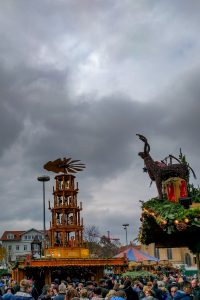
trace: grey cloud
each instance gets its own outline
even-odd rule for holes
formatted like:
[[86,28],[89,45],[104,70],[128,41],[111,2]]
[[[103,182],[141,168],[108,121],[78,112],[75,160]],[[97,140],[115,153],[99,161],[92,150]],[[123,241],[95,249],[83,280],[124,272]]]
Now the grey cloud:
[[[43,164],[50,160],[67,156],[80,160],[86,164],[86,170],[77,175],[80,188],[80,198],[88,211],[84,211],[85,225],[95,223],[105,231],[109,229],[114,236],[124,238],[124,233],[121,224],[126,221],[130,224],[130,236],[135,234],[131,230],[139,227],[140,208],[139,199],[145,200],[156,193],[155,186],[150,191],[148,187],[150,181],[147,174],[142,173],[143,161],[137,156],[143,147],[135,133],[142,133],[148,138],[151,145],[151,154],[157,160],[162,159],[170,153],[178,155],[180,146],[199,177],[199,76],[199,43],[198,38],[199,18],[198,13],[199,4],[194,3],[188,7],[187,1],[178,1],[172,4],[168,1],[135,2],[131,1],[83,1],[28,1],[8,1],[1,2],[0,20],[1,24],[0,35],[1,39],[0,52],[0,136],[1,140],[0,153],[0,184],[2,209],[0,213],[2,230],[12,229],[13,224],[9,220],[13,220],[16,228],[35,225],[41,228],[42,189],[36,177],[46,172],[43,168]],[[47,186],[47,199],[52,200],[52,190],[54,174],[50,172],[51,180]],[[93,204],[97,210],[92,214]],[[122,191],[127,194],[122,196]]]

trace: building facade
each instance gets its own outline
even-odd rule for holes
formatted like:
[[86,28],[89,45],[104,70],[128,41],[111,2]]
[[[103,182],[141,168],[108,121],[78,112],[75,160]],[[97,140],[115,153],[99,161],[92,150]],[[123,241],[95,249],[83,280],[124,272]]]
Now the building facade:
[[[44,240],[44,236],[43,231],[37,230],[33,228],[26,231],[5,231],[2,236],[0,240],[2,244],[2,248],[3,246],[6,250],[6,254],[5,261],[7,263],[16,261],[18,259],[27,255],[31,255],[32,254],[32,250],[31,246],[34,240],[36,239],[42,242]],[[37,251],[37,249],[38,245],[36,244],[33,246],[36,248],[33,250]]]
[[141,249],[149,254],[149,255],[154,256],[160,260],[160,263],[167,264],[171,264],[174,266],[179,266],[183,265],[186,267],[194,267],[196,266],[195,261],[195,256],[187,247],[171,248],[156,248],[154,243],[153,245],[153,243],[149,245],[141,245]]

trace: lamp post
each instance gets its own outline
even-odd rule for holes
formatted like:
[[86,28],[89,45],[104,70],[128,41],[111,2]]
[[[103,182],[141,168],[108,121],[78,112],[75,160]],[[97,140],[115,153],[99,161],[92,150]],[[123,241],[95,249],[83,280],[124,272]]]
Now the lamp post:
[[43,175],[45,176],[41,176],[37,178],[38,181],[43,182],[43,223],[44,239],[44,249],[45,247],[46,231],[46,227],[45,223],[46,225],[45,218],[45,182],[49,181],[51,179],[49,178],[51,177],[47,176]]
[[126,235],[126,245],[128,245],[127,232],[127,226],[128,228],[129,224],[123,224],[122,227],[123,225]]

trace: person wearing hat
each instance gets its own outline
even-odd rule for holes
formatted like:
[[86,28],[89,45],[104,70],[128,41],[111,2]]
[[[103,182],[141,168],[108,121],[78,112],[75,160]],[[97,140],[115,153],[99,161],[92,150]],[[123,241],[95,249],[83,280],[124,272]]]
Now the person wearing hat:
[[20,291],[19,291],[14,295],[13,299],[16,300],[35,300],[32,296],[31,294],[32,290],[32,283],[31,281],[26,279],[22,279],[20,282]]

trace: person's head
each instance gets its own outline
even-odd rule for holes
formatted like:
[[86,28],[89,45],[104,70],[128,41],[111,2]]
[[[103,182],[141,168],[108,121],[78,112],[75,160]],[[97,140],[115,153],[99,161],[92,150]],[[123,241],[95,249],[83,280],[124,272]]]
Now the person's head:
[[51,290],[51,285],[47,284],[43,286],[42,290],[42,294],[46,295],[48,292],[50,288]]
[[173,295],[177,292],[178,288],[177,286],[172,286],[170,289],[170,293],[172,296],[173,297],[175,296]]
[[8,287],[5,291],[5,293],[14,294],[14,291],[12,287]]
[[55,284],[59,285],[59,279],[57,278],[54,279]]
[[197,280],[196,279],[192,279],[191,284],[192,288],[193,288],[197,287],[198,283],[197,285]]
[[95,287],[93,282],[91,281],[87,281],[86,284],[86,288],[89,290],[93,290],[94,288]]
[[52,290],[53,295],[57,295],[58,293],[58,287],[54,287],[50,290]]
[[106,286],[106,280],[102,278],[102,279],[99,280],[99,286],[104,287]]
[[153,286],[153,282],[152,281],[148,281],[147,284],[148,287],[152,288]]
[[20,282],[20,291],[22,292],[31,293],[32,289],[32,285],[31,281],[26,279],[22,279]]
[[66,294],[66,285],[63,283],[61,283],[58,288],[58,293],[61,294]]
[[53,296],[54,294],[53,290],[50,286],[45,292],[44,295],[48,295]]
[[150,287],[149,289],[148,285],[145,289],[144,287],[144,291],[145,297],[153,296],[152,295],[152,291]]
[[83,289],[85,288],[81,289],[79,293],[81,298],[87,298],[88,297],[88,293],[87,289]]
[[57,285],[55,282],[51,282],[50,288],[51,287],[53,289],[58,286]]
[[183,291],[187,294],[191,294],[192,290],[191,283],[189,282],[185,282],[183,285]]
[[145,291],[145,297],[149,297],[152,296],[152,291],[149,289]]
[[98,296],[100,296],[102,294],[102,290],[101,287],[95,287],[93,291],[94,294]]
[[110,289],[107,295],[106,294],[106,299],[108,299],[108,300],[112,298],[110,297],[116,296],[116,292],[117,293],[115,290],[111,289],[111,291]]
[[77,287],[79,290],[83,289],[84,285],[82,282],[79,282]]
[[68,288],[67,293],[67,297],[66,298],[67,300],[71,300],[73,298],[78,296],[78,293],[76,289],[72,287],[73,288]]
[[119,290],[116,292],[116,296],[122,298],[126,299],[126,292],[123,290]]

